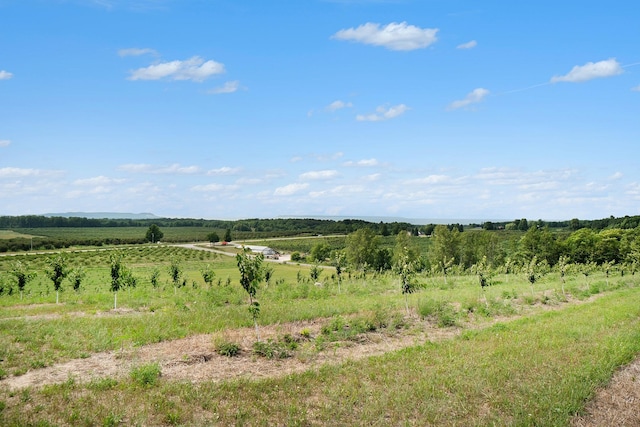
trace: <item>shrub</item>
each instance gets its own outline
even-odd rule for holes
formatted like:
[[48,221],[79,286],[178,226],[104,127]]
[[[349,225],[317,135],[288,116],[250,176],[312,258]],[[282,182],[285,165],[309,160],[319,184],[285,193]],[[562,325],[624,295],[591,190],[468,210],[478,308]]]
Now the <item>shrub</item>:
[[216,342],[215,347],[216,352],[222,356],[231,357],[237,356],[240,352],[240,347],[235,343],[226,340],[223,340]]
[[457,313],[454,307],[449,302],[430,299],[422,301],[419,305],[418,312],[422,318],[431,318],[435,320],[438,327],[444,327],[455,326],[457,323]]

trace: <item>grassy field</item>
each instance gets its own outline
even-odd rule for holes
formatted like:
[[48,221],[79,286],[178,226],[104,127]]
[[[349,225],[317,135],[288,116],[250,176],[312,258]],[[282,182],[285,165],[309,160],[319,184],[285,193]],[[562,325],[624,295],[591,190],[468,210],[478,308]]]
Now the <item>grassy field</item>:
[[[15,390],[0,387],[0,425],[476,425],[566,425],[617,367],[630,361],[640,350],[640,281],[634,276],[576,275],[565,278],[564,290],[557,273],[548,273],[531,287],[523,275],[497,275],[489,288],[482,292],[475,276],[420,277],[421,289],[407,298],[412,315],[428,321],[446,330],[457,331],[456,338],[422,342],[386,354],[267,379],[189,382],[165,380],[157,366],[140,366],[130,377],[92,380],[71,377],[65,383]],[[13,279],[9,272],[18,260],[37,273],[21,297],[16,291],[0,295],[0,378],[7,378],[95,353],[157,343],[203,333],[212,334],[252,325],[234,258],[191,249],[150,245],[121,249],[124,261],[138,280],[138,286],[118,293],[119,312],[113,312],[114,295],[109,290],[109,250],[67,253],[70,267],[82,267],[87,273],[79,292],[66,282],[57,305],[51,282],[45,273],[48,254],[0,257],[0,283],[8,284]],[[338,283],[333,270],[325,267],[320,277],[321,287],[310,281],[307,266],[272,264],[273,278],[257,292],[262,309],[259,324],[263,326],[314,319],[339,327],[325,327],[329,334],[314,337],[316,343],[344,330],[349,318],[365,319],[373,313],[389,317],[373,328],[405,314],[405,301],[398,279],[391,274],[350,277]],[[182,267],[181,287],[175,288],[169,275],[170,259]],[[204,282],[201,271],[208,265],[217,274],[211,287]],[[155,268],[160,272],[157,287],[152,286],[150,277]],[[347,326],[354,331],[361,324],[354,321]],[[357,332],[366,334],[367,326]]]

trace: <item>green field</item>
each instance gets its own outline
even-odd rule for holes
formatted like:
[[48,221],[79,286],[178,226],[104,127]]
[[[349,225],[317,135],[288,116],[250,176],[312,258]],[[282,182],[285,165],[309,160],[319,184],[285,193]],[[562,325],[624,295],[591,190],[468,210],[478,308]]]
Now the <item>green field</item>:
[[[418,336],[425,324],[449,333],[449,339],[423,341],[385,354],[266,379],[186,382],[164,379],[158,366],[142,365],[128,377],[93,379],[70,377],[65,383],[15,390],[0,387],[0,425],[380,425],[566,425],[571,416],[580,412],[597,387],[607,382],[615,368],[628,362],[640,351],[640,280],[634,275],[607,274],[595,271],[588,276],[575,272],[562,277],[552,269],[532,285],[523,274],[495,274],[489,287],[481,291],[476,275],[458,275],[418,274],[419,289],[405,298],[395,273],[344,274],[340,283],[331,267],[323,267],[317,286],[310,278],[309,267],[293,264],[267,264],[274,269],[269,284],[263,282],[257,296],[261,304],[260,327],[312,320],[325,326],[298,347],[286,347],[287,355],[303,362],[311,356],[367,341],[368,333]],[[118,312],[113,310],[114,293],[110,292],[109,256],[115,250],[67,251],[68,266],[87,272],[78,291],[65,279],[58,303],[46,270],[51,254],[27,254],[0,257],[0,283],[4,290],[0,298],[0,377],[6,381],[31,371],[102,352],[137,347],[207,333],[213,338],[252,324],[234,257],[158,244],[119,249],[138,286],[118,291]],[[15,289],[10,271],[19,261],[35,274],[21,295]],[[179,264],[183,273],[176,288],[169,274],[171,260]],[[211,286],[205,283],[201,271],[208,266],[216,273]],[[156,268],[159,274],[156,288],[152,284],[151,275]]]

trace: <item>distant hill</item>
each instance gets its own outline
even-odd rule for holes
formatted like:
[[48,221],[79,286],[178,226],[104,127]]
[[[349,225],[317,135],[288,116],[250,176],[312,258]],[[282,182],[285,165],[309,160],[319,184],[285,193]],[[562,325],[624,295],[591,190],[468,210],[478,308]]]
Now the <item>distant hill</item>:
[[77,218],[100,219],[155,219],[162,218],[150,213],[128,213],[106,212],[68,212],[64,213],[47,213],[42,215],[46,217],[60,217],[69,218],[73,217]]
[[[277,218],[308,219],[313,219],[339,221],[350,219],[360,220],[375,223],[383,222],[384,223],[406,223],[414,225],[443,224],[461,224],[465,225],[472,224],[481,224],[488,220],[486,219],[433,219],[394,217],[382,216],[351,216],[312,215],[308,216],[281,216]],[[490,222],[500,222],[505,220],[495,220],[495,219]]]

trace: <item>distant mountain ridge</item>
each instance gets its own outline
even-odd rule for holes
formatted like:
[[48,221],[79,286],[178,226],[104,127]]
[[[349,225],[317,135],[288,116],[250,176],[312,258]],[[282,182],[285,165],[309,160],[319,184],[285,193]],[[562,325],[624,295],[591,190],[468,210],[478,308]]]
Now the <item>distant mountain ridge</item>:
[[69,218],[74,217],[78,218],[99,219],[157,219],[162,218],[151,213],[129,213],[107,212],[67,212],[65,213],[47,213],[42,215],[45,217],[60,217]]

